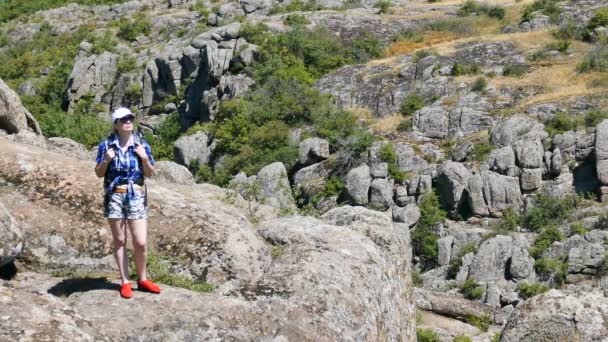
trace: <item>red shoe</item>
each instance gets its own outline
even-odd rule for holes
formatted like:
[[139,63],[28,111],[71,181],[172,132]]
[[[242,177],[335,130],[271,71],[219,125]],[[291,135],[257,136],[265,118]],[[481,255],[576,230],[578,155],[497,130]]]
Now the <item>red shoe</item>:
[[120,293],[120,294],[122,297],[127,299],[132,297],[132,290],[131,283],[125,283],[121,286]]
[[141,290],[153,293],[159,294],[161,291],[160,287],[155,284],[149,280],[148,279],[142,282],[138,282],[138,289]]

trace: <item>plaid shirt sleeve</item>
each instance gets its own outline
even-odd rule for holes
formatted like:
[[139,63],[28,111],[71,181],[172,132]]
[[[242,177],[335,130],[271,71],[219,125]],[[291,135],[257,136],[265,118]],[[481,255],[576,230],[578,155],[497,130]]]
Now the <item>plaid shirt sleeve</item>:
[[103,161],[106,151],[106,146],[105,142],[103,142],[98,146],[98,150],[96,160],[97,164],[99,164]]
[[155,161],[152,155],[152,151],[150,146],[149,145],[146,141],[143,141],[143,144],[142,144],[145,150],[151,165],[153,166],[155,163]]

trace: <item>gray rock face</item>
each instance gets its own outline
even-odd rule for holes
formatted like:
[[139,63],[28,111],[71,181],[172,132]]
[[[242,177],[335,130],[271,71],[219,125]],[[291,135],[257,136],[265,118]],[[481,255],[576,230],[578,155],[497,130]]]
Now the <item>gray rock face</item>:
[[520,179],[521,191],[532,191],[540,188],[542,180],[542,169],[538,168],[539,169],[521,169]]
[[505,176],[489,171],[483,171],[481,175],[483,182],[483,194],[490,212],[502,211],[509,207],[512,207],[517,210],[519,209],[522,203],[522,198],[518,178]]
[[396,143],[394,147],[397,158],[397,165],[399,169],[405,172],[410,172],[423,173],[432,167],[430,164],[421,157],[417,155],[415,150],[408,144],[404,143]]
[[530,299],[516,307],[515,311],[510,317],[501,335],[502,342],[530,341],[603,341],[608,334],[608,329],[603,323],[608,320],[608,299],[602,293],[594,291],[574,292],[564,292],[557,290],[550,291]]
[[80,158],[85,159],[89,158],[90,153],[86,151],[83,145],[72,140],[68,138],[54,137],[50,137],[47,141],[49,147],[61,152]]
[[415,113],[413,121],[413,129],[422,132],[426,137],[433,138],[445,138],[448,136],[449,122],[449,112],[438,104],[437,106],[428,106],[421,109]]
[[353,202],[354,205],[366,205],[369,201],[369,190],[372,180],[369,166],[364,164],[356,168],[350,170],[346,178],[346,190],[349,197]]
[[310,165],[319,162],[328,158],[329,156],[329,143],[327,140],[319,138],[308,138],[300,143],[299,148],[299,160],[300,164],[306,165]]
[[283,209],[293,209],[295,205],[291,190],[290,185],[285,167],[282,162],[276,162],[262,168],[257,175],[257,182],[260,187],[261,193],[265,202],[273,207]]
[[185,166],[189,166],[191,162],[195,162],[199,165],[208,165],[210,154],[210,150],[208,147],[208,137],[206,133],[202,132],[198,132],[192,135],[180,137],[174,144],[174,153],[176,162]]
[[301,169],[296,172],[294,176],[294,185],[301,190],[305,196],[312,197],[322,192],[325,188],[326,181],[329,176],[329,170],[327,166],[327,163],[321,162]]
[[66,84],[66,92],[69,103],[68,109],[70,112],[74,110],[79,100],[83,97],[93,96],[96,103],[105,103],[109,108],[110,102],[109,90],[114,81],[118,64],[118,56],[109,52],[105,52],[99,55],[90,55],[82,50],[77,57],[72,72],[69,77]]
[[597,176],[600,181],[602,185],[608,185],[608,120],[604,120],[596,127],[595,142],[595,153]]
[[438,170],[438,178],[437,182],[439,187],[439,195],[442,203],[448,208],[451,215],[457,215],[463,196],[464,191],[467,187],[469,178],[471,174],[464,164],[448,161],[440,166]]
[[515,154],[513,150],[510,146],[506,146],[492,151],[490,155],[489,160],[490,170],[497,172],[501,174],[514,177],[514,176],[518,176],[519,171],[515,165]]
[[0,78],[0,129],[5,130],[8,134],[13,134],[22,132],[33,131],[38,134],[42,134],[40,127],[34,117],[24,108],[18,95]]
[[184,166],[171,161],[159,161],[155,163],[155,172],[152,179],[159,180],[164,180],[169,182],[188,185],[190,184],[194,184],[194,178],[191,172]]
[[464,317],[468,315],[474,315],[478,317],[485,315],[489,316],[493,320],[494,309],[491,306],[450,294],[431,291],[420,289],[416,289],[414,293],[417,302],[426,302],[430,304],[430,311],[450,317]]
[[450,263],[450,259],[452,252],[452,245],[454,241],[454,236],[447,236],[437,240],[438,260],[438,264],[441,266],[447,265]]
[[511,257],[512,253],[512,239],[507,236],[498,235],[498,236],[487,240],[479,246],[479,248],[472,262],[469,272],[469,277],[476,280],[485,282],[503,280],[505,276],[505,269],[508,261]]
[[533,141],[521,140],[518,141],[513,144],[517,165],[522,168],[541,168],[544,154],[543,145],[539,139]]
[[513,144],[516,141],[521,139],[530,140],[534,140],[538,139],[543,140],[548,137],[548,133],[544,129],[544,125],[523,115],[516,115],[500,123],[492,130],[491,139],[492,143],[501,146],[505,146]]
[[401,222],[405,223],[409,227],[413,227],[418,221],[420,217],[420,210],[416,205],[412,203],[405,206],[406,207],[393,206],[392,215],[393,213],[393,220],[397,222]]
[[370,185],[369,196],[369,207],[378,210],[383,211],[389,208],[393,203],[393,193],[394,185],[393,181],[383,178],[377,178],[373,179]]
[[24,238],[22,231],[15,219],[2,203],[0,201],[0,236],[2,237],[0,240],[0,267],[14,260],[21,252],[23,248]]

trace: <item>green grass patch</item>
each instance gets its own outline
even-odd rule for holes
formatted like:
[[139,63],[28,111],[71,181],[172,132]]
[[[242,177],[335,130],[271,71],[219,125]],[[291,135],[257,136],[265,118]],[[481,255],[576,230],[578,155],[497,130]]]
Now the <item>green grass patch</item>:
[[466,299],[472,300],[476,300],[480,299],[485,295],[485,291],[482,287],[478,286],[476,281],[474,279],[470,278],[463,283],[463,284],[460,289],[461,292]]
[[440,342],[441,340],[438,334],[436,333],[431,329],[425,329],[419,328],[416,330],[417,336],[417,341],[420,342]]
[[446,217],[446,212],[440,207],[438,198],[435,192],[431,191],[422,195],[422,199],[419,205],[421,215],[416,227],[412,232],[412,242],[414,255],[418,256],[422,263],[424,269],[430,269],[437,265],[437,242],[438,236],[433,230],[435,226],[443,221]]
[[82,5],[109,5],[122,3],[129,0],[2,0],[0,3],[0,23],[4,23],[8,21],[21,18],[32,14],[38,11],[47,10],[64,6],[70,3],[74,3]]
[[525,299],[524,300],[543,293],[551,289],[547,286],[543,284],[537,283],[519,283],[518,286],[518,292],[521,298]]

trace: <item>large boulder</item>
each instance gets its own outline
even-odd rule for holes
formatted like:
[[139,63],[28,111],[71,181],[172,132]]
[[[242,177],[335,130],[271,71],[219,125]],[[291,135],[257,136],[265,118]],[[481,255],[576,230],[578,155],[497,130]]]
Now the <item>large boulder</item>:
[[465,201],[464,192],[467,187],[471,173],[464,164],[450,161],[447,161],[439,167],[437,180],[440,199],[442,203],[448,210],[451,216],[457,216],[459,209]]
[[595,156],[596,162],[597,176],[603,186],[608,186],[608,120],[604,120],[596,127],[595,142]]
[[204,132],[198,132],[191,135],[180,137],[174,144],[174,153],[176,162],[187,167],[193,162],[197,163],[199,166],[208,164],[211,152],[208,146],[208,135]]
[[115,78],[118,66],[118,56],[109,52],[105,52],[99,55],[89,55],[87,51],[80,50],[77,56],[71,73],[66,83],[66,95],[68,102],[68,109],[71,113],[76,107],[79,100],[92,96],[96,103],[104,103],[109,107],[109,102],[108,95]]
[[517,306],[502,332],[500,341],[504,342],[547,341],[603,341],[608,335],[608,328],[605,324],[608,320],[608,298],[600,292],[587,290],[578,292],[552,290],[532,298]]
[[42,134],[40,127],[35,119],[23,105],[18,95],[0,78],[0,129],[5,130],[8,134],[13,134],[22,132],[33,131],[38,134]]
[[276,208],[290,210],[295,208],[294,199],[291,190],[286,168],[281,162],[276,162],[262,168],[258,173],[256,181],[259,186],[261,199],[266,203]]
[[15,219],[2,203],[0,201],[0,237],[1,235],[0,244],[0,267],[10,262],[21,253],[23,248],[24,238],[21,228]]
[[534,259],[530,257],[527,250],[530,246],[525,237],[518,235],[513,237],[499,235],[495,237],[487,240],[481,244],[473,260],[469,270],[469,277],[477,281],[490,282],[492,281],[497,282],[507,280],[514,280],[518,281],[524,279],[533,280],[535,276],[534,269]]
[[370,185],[369,196],[369,206],[374,209],[383,211],[389,208],[393,203],[393,193],[394,185],[393,181],[385,178],[377,178],[373,179]]
[[172,183],[185,184],[185,185],[194,184],[194,178],[191,172],[184,166],[171,161],[159,161],[154,164],[155,172],[152,179],[159,180],[164,180]]
[[366,205],[369,201],[369,190],[372,180],[369,166],[364,164],[356,168],[351,169],[347,175],[346,180],[346,189],[347,193],[353,204],[358,205]]
[[325,190],[325,186],[329,175],[329,168],[326,161],[308,166],[297,171],[294,176],[294,185],[305,195],[311,198]]
[[308,138],[300,143],[299,148],[299,160],[300,164],[306,165],[310,165],[319,162],[328,158],[329,156],[329,143],[327,140],[319,138]]
[[491,134],[491,142],[499,146],[505,146],[510,145],[520,139],[533,140],[539,139],[543,140],[550,135],[544,130],[544,125],[524,115],[516,115],[496,125]]

